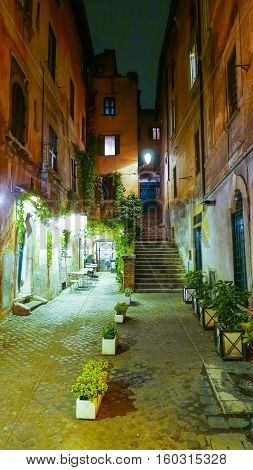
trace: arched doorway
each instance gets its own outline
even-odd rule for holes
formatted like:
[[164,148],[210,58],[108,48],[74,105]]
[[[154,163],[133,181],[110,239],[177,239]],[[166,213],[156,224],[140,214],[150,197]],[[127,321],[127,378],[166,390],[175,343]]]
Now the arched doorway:
[[243,213],[243,199],[241,191],[236,190],[234,196],[234,211],[232,214],[232,228],[233,250],[234,272],[234,281],[235,285],[241,289],[247,289],[247,269],[246,265],[245,244],[244,214]]

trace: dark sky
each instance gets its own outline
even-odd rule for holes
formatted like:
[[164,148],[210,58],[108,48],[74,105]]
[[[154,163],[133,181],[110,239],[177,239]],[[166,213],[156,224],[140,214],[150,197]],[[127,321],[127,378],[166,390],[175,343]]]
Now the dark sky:
[[85,0],[86,9],[95,51],[95,53],[102,52],[105,48],[112,49],[116,49],[117,56],[118,70],[123,75],[130,71],[136,71],[139,75],[139,87],[142,91],[142,107],[146,108],[150,108],[154,107],[158,63],[168,16],[170,0]]

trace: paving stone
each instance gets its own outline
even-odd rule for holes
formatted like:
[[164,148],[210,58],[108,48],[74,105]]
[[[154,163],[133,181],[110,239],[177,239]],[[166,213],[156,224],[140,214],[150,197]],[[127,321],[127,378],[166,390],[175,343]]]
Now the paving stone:
[[243,429],[249,427],[250,423],[250,421],[246,419],[240,418],[229,418],[228,420],[228,424],[230,428],[234,428],[234,429],[238,428],[239,429]]
[[[121,341],[118,355],[109,358],[110,368],[109,390],[104,398],[96,422],[79,421],[75,419],[75,399],[70,390],[76,376],[80,373],[83,362],[90,357],[101,358],[101,331],[104,324],[113,320],[113,307],[122,298],[112,273],[100,273],[99,279],[89,291],[77,293],[65,292],[52,301],[38,308],[29,317],[13,316],[0,325],[0,373],[1,379],[0,402],[0,426],[3,431],[0,438],[0,449],[186,449],[210,449],[220,441],[220,448],[251,448],[246,433],[219,432],[224,418],[219,416],[221,409],[213,396],[206,376],[202,374],[204,361],[213,363],[217,381],[221,375],[218,369],[222,361],[214,352],[211,332],[201,330],[194,316],[189,314],[190,307],[183,305],[181,294],[134,294],[133,300],[139,304],[129,307],[127,323],[119,326]],[[245,429],[244,421],[241,419],[239,429]],[[211,424],[213,435],[208,437]]]
[[213,429],[228,429],[229,427],[227,421],[222,417],[208,417],[207,420],[207,422],[210,428]]

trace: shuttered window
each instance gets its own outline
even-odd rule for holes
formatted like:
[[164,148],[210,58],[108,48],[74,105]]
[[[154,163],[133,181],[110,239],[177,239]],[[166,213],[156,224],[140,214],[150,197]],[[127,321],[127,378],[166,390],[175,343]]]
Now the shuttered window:
[[236,48],[235,45],[228,61],[227,67],[227,71],[228,93],[229,116],[232,116],[237,109],[238,107],[237,81],[236,59]]
[[12,90],[12,125],[11,129],[14,136],[23,146],[24,144],[24,136],[26,124],[26,113],[25,98],[22,89],[18,83],[14,83]]
[[49,164],[52,170],[57,171],[57,143],[58,139],[57,135],[52,127],[49,124]]
[[56,64],[56,38],[52,28],[50,24],[49,23],[49,28],[48,47],[48,68],[53,80],[55,80]]
[[116,111],[115,106],[115,98],[113,97],[105,97],[104,100],[104,115],[115,115]]
[[112,135],[104,136],[100,135],[99,138],[99,154],[105,156],[115,156],[119,154],[120,154],[120,135]]
[[196,170],[196,174],[197,176],[200,172],[200,142],[199,135],[199,131],[198,129],[194,136],[195,150],[195,160]]

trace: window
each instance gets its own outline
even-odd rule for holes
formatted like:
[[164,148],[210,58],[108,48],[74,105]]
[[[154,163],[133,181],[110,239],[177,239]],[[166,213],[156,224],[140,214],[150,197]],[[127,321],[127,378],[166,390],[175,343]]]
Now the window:
[[37,102],[38,101],[34,100],[34,129],[37,130],[38,130],[37,115]]
[[21,87],[18,83],[14,83],[12,90],[12,118],[11,131],[14,137],[24,146],[25,141],[24,134],[25,136],[26,120],[26,110],[25,99],[23,91]]
[[28,0],[17,0],[18,3],[26,12],[28,8]]
[[175,85],[175,62],[173,58],[172,57],[171,64],[171,88],[173,92]]
[[49,23],[49,28],[48,47],[48,68],[51,75],[54,80],[55,80],[56,64],[56,38],[52,28],[50,24]]
[[174,191],[174,198],[178,197],[177,196],[177,174],[176,167],[174,167],[173,171],[173,175]]
[[198,55],[197,40],[195,39],[194,43],[190,52],[190,84],[192,88],[198,76]]
[[227,68],[227,74],[228,94],[229,116],[232,116],[237,109],[238,107],[237,83],[236,59],[236,48],[235,45],[228,61]]
[[70,115],[73,121],[74,121],[74,111],[75,105],[74,107],[75,95],[75,90],[74,85],[71,79],[70,80]]
[[37,5],[36,20],[36,25],[37,31],[40,27],[40,2],[38,1]]
[[81,125],[81,138],[83,143],[86,143],[86,120],[85,116],[82,116]]
[[198,129],[194,136],[195,152],[195,160],[196,170],[196,174],[197,176],[200,172],[200,142],[199,135],[199,131]]
[[173,99],[171,103],[171,134],[175,133],[176,129],[176,113],[175,100]]
[[104,176],[102,180],[102,188],[103,196],[104,200],[113,200],[114,198],[114,179],[113,175],[109,175],[111,176]]
[[203,2],[203,30],[205,33],[208,29],[209,25],[209,0],[202,0]]
[[100,155],[109,156],[114,156],[119,154],[120,152],[120,136],[118,135],[115,135],[111,136],[99,136],[99,153]]
[[151,127],[153,128],[149,128],[149,136],[150,140],[160,140],[160,128],[158,127]]
[[49,124],[49,165],[52,170],[57,171],[57,143],[58,139],[57,135],[52,127]]
[[104,100],[104,115],[115,115],[115,98],[113,97],[105,97]]
[[75,193],[77,190],[77,164],[76,160],[72,157],[71,158],[71,188]]

